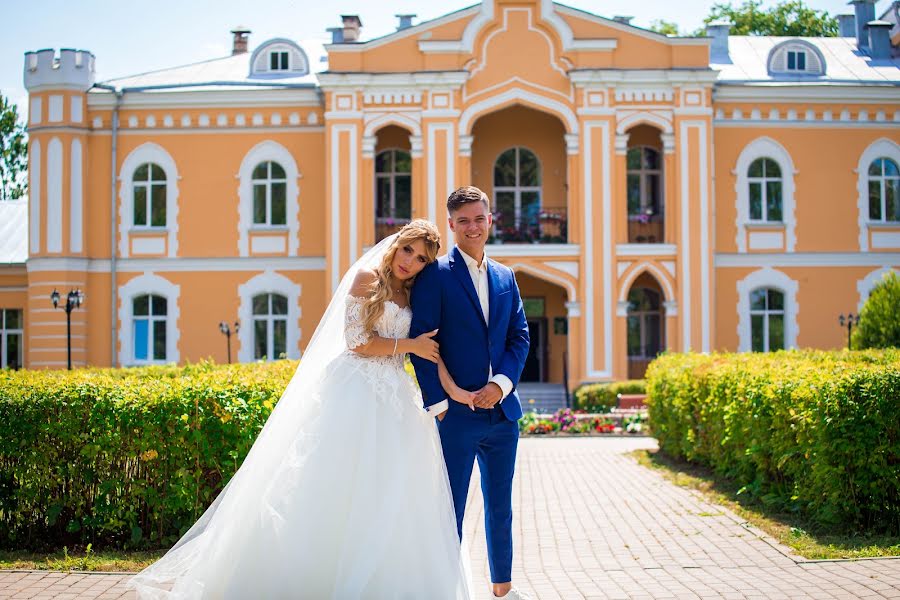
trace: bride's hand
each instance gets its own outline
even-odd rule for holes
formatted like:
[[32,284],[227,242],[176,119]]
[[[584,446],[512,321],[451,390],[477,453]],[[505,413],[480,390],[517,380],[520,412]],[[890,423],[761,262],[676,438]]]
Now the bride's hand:
[[474,411],[474,401],[477,395],[476,393],[468,391],[458,387],[450,392],[450,399],[467,406]]
[[438,329],[424,333],[413,339],[412,352],[416,355],[432,362],[437,363],[439,356],[439,346],[437,342],[432,339],[437,333]]

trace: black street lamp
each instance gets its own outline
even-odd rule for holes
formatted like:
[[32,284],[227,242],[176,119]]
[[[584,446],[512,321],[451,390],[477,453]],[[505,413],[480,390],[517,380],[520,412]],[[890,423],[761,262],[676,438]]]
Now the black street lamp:
[[219,325],[220,331],[226,336],[227,342],[227,347],[228,363],[231,364],[231,357],[230,338],[232,333],[236,335],[239,331],[239,324],[237,321],[234,323],[233,333],[228,324],[222,320]]
[[[80,307],[84,302],[85,296],[80,289],[73,289],[68,292],[66,301],[65,310],[67,317],[67,346],[68,368],[70,371],[72,368],[71,345],[71,312],[76,308]],[[60,294],[55,288],[50,297],[54,308],[59,308]]]
[[847,346],[848,350],[851,349],[851,342],[852,328],[859,323],[860,317],[861,316],[850,313],[845,317],[843,313],[839,317],[839,323],[842,327],[846,325],[848,332],[848,344]]

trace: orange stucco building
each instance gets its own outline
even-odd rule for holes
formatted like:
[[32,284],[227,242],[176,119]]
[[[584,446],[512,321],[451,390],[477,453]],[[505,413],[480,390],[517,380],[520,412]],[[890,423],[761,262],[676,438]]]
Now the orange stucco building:
[[39,51],[25,55],[24,76],[30,96],[30,204],[8,210],[28,232],[27,252],[9,250],[0,272],[0,306],[12,321],[4,331],[4,366],[65,367],[66,317],[49,303],[52,290],[82,289],[86,302],[72,313],[72,358],[75,365],[126,365],[228,358],[220,321],[242,325],[232,343],[237,361],[301,355],[342,273],[369,245],[410,218],[431,218],[447,233],[445,199],[456,186],[473,183],[492,196],[496,225],[488,255],[516,270],[532,331],[532,351],[523,380],[570,384],[638,376],[659,350],[769,350],[784,347],[840,348],[847,338],[837,315],[857,310],[885,270],[900,268],[900,75],[896,3],[877,21],[872,0],[857,1],[855,17],[842,17],[842,38],[730,37],[727,24],[711,25],[705,38],[669,37],[544,0],[485,0],[479,4],[415,26],[406,18],[391,35],[361,42],[359,18],[347,16],[329,44],[281,38],[248,45],[248,31],[237,29],[233,56],[100,83],[93,81],[94,56],[85,51]]

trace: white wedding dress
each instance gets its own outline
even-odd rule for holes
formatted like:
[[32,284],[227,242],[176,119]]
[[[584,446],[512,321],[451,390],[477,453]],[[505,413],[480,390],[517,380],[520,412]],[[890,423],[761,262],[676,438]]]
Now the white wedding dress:
[[[332,325],[341,299],[343,340],[328,339],[327,312],[296,374],[240,469],[205,514],[165,556],[129,581],[140,598],[319,599],[469,599],[470,585],[465,551],[460,548],[449,485],[435,421],[423,410],[421,394],[404,368],[403,356],[365,358],[348,349],[368,340],[360,320],[362,301],[347,294],[349,273],[332,302]],[[389,301],[375,331],[383,337],[408,337],[412,311]],[[312,357],[318,337],[320,354]]]

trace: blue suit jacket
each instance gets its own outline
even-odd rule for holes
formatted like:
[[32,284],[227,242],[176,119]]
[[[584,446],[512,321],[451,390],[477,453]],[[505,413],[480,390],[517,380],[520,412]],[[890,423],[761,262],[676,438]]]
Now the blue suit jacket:
[[[506,375],[513,384],[513,391],[499,404],[507,418],[514,421],[522,416],[521,404],[516,390],[529,348],[529,331],[519,290],[512,269],[488,259],[487,269],[489,285],[489,323],[485,323],[480,304],[466,264],[458,247],[454,247],[449,254],[428,265],[418,275],[410,296],[413,313],[410,338],[439,328],[436,339],[440,346],[440,354],[451,376],[461,388],[472,391],[482,388],[489,380],[489,364],[494,373]],[[411,359],[422,391],[426,408],[449,397],[440,383],[436,364],[412,354]]]

